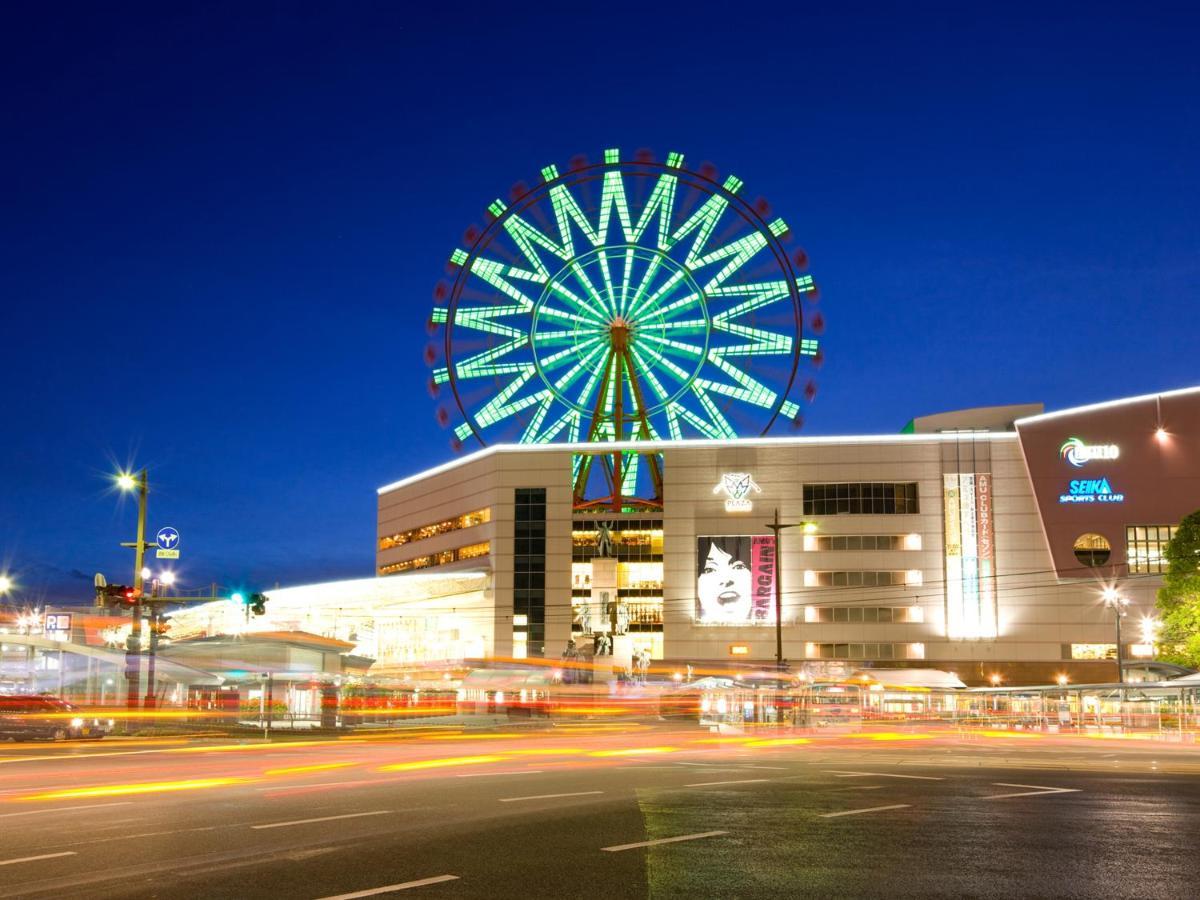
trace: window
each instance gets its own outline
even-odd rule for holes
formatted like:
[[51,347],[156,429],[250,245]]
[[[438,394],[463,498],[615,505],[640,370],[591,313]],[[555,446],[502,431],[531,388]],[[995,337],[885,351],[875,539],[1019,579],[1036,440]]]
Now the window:
[[914,514],[919,512],[917,483],[866,482],[860,483],[807,484],[804,488],[803,514],[818,516],[848,514],[864,515],[881,514]]
[[893,571],[819,571],[807,570],[804,574],[804,586],[809,587],[872,587],[910,584],[912,576],[906,570]]
[[1076,660],[1103,660],[1110,659],[1115,660],[1117,656],[1116,644],[1070,644],[1069,649],[1070,658]]
[[[546,490],[542,488],[517,488],[514,495],[514,567],[513,616],[526,616],[528,624],[522,657],[540,657],[544,655],[545,637],[545,586]],[[514,643],[514,657],[520,647]]]
[[884,607],[812,606],[805,607],[805,623],[810,624],[851,623],[878,624],[905,623],[924,623],[923,609],[919,606]]
[[1164,572],[1169,564],[1166,556],[1167,544],[1176,532],[1176,526],[1164,525],[1135,525],[1126,527],[1127,564],[1130,573],[1156,574]]
[[922,643],[809,643],[806,646],[806,655],[813,658],[824,659],[867,659],[871,660],[924,659],[925,649]]
[[387,575],[446,564],[460,560],[472,559],[487,556],[490,552],[490,542],[486,541],[454,549],[443,551],[433,555],[427,555],[382,566],[377,569],[379,575]]
[[839,535],[812,534],[805,535],[804,546],[805,551],[830,551],[893,550],[912,549],[907,545],[909,536],[903,535]]
[[661,520],[649,519],[611,521],[597,520],[575,520],[572,531],[573,561],[577,563],[589,562],[596,554],[599,524],[606,524],[611,531],[613,552],[616,558],[623,562],[661,562],[663,557],[663,529]]
[[1095,567],[1103,565],[1108,562],[1111,554],[1111,546],[1109,542],[1104,536],[1094,533],[1086,533],[1081,535],[1075,540],[1073,549],[1076,559],[1083,565],[1089,567]]
[[383,537],[379,541],[379,550],[385,550],[417,540],[422,540],[442,534],[490,522],[491,514],[490,508],[485,508],[421,527]]

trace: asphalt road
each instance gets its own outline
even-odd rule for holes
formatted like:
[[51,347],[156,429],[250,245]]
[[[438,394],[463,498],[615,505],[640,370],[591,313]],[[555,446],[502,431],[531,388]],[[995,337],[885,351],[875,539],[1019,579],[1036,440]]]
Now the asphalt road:
[[1196,897],[1200,886],[1200,748],[1138,741],[996,734],[969,737],[921,731],[854,735],[717,735],[698,729],[649,725],[561,727],[549,731],[429,732],[370,739],[239,745],[211,741],[108,741],[93,745],[0,745],[0,897],[314,898],[400,895],[427,898]]

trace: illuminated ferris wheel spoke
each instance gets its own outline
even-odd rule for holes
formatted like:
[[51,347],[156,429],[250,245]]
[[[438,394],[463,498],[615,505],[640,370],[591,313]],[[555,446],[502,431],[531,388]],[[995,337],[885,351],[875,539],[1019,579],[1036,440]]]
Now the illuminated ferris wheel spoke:
[[607,252],[601,248],[598,258],[605,287],[604,299],[606,300],[605,305],[609,310],[615,312],[618,308],[609,263]]
[[704,349],[700,346],[659,336],[647,331],[639,337],[657,344],[665,352],[676,351],[681,354],[697,357],[704,357]]
[[641,376],[648,382],[655,393],[659,401],[664,401],[668,399],[669,395],[651,366],[647,365],[645,360],[636,347],[632,347],[631,352]]

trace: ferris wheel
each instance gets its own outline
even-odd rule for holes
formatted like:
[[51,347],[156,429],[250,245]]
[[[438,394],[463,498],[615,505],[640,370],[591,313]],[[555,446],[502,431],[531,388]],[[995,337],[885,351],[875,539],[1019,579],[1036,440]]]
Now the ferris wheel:
[[449,389],[458,416],[442,405],[438,419],[454,424],[455,446],[473,437],[481,443],[601,442],[699,438],[725,439],[766,433],[778,419],[800,425],[800,399],[813,400],[816,382],[799,376],[802,364],[822,361],[816,337],[824,323],[815,308],[817,293],[803,251],[787,252],[790,229],[782,218],[770,218],[766,201],[748,202],[736,175],[720,180],[710,165],[688,170],[682,154],[670,153],[662,163],[643,153],[624,160],[618,150],[605,150],[602,162],[576,158],[563,173],[554,164],[543,168],[537,186],[515,185],[507,203],[498,199],[487,207],[487,224],[469,229],[449,260],[452,279],[438,284],[430,326],[442,338],[427,349],[433,392]]

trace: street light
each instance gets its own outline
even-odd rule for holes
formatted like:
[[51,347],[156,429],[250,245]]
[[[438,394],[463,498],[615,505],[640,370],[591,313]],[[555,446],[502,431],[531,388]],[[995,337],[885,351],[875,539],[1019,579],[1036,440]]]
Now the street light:
[[1121,626],[1121,620],[1130,601],[1126,598],[1120,596],[1115,588],[1110,587],[1104,590],[1103,597],[1105,606],[1115,611],[1116,645],[1118,672],[1118,682],[1124,684],[1123,656]]
[[[124,491],[138,491],[138,514],[137,537],[135,542],[122,542],[122,547],[131,547],[135,550],[134,573],[134,602],[131,634],[127,645],[126,664],[126,674],[128,685],[127,706],[132,709],[139,705],[140,657],[142,642],[142,599],[145,580],[150,576],[149,570],[144,566],[144,553],[149,546],[145,539],[148,490],[148,470],[144,468],[136,475],[126,472],[119,473],[116,479],[117,487]],[[147,686],[146,703],[149,708],[154,705],[154,686],[151,682]]]
[[781,673],[784,668],[782,633],[782,592],[781,569],[781,531],[788,528],[799,527],[803,529],[805,533],[813,533],[817,527],[815,523],[805,521],[790,523],[781,523],[778,506],[774,511],[773,521],[765,526],[771,529],[774,536],[774,571],[775,593],[776,657],[777,668]]
[[0,575],[0,594],[7,595],[12,589],[14,585],[11,579],[7,574]]

